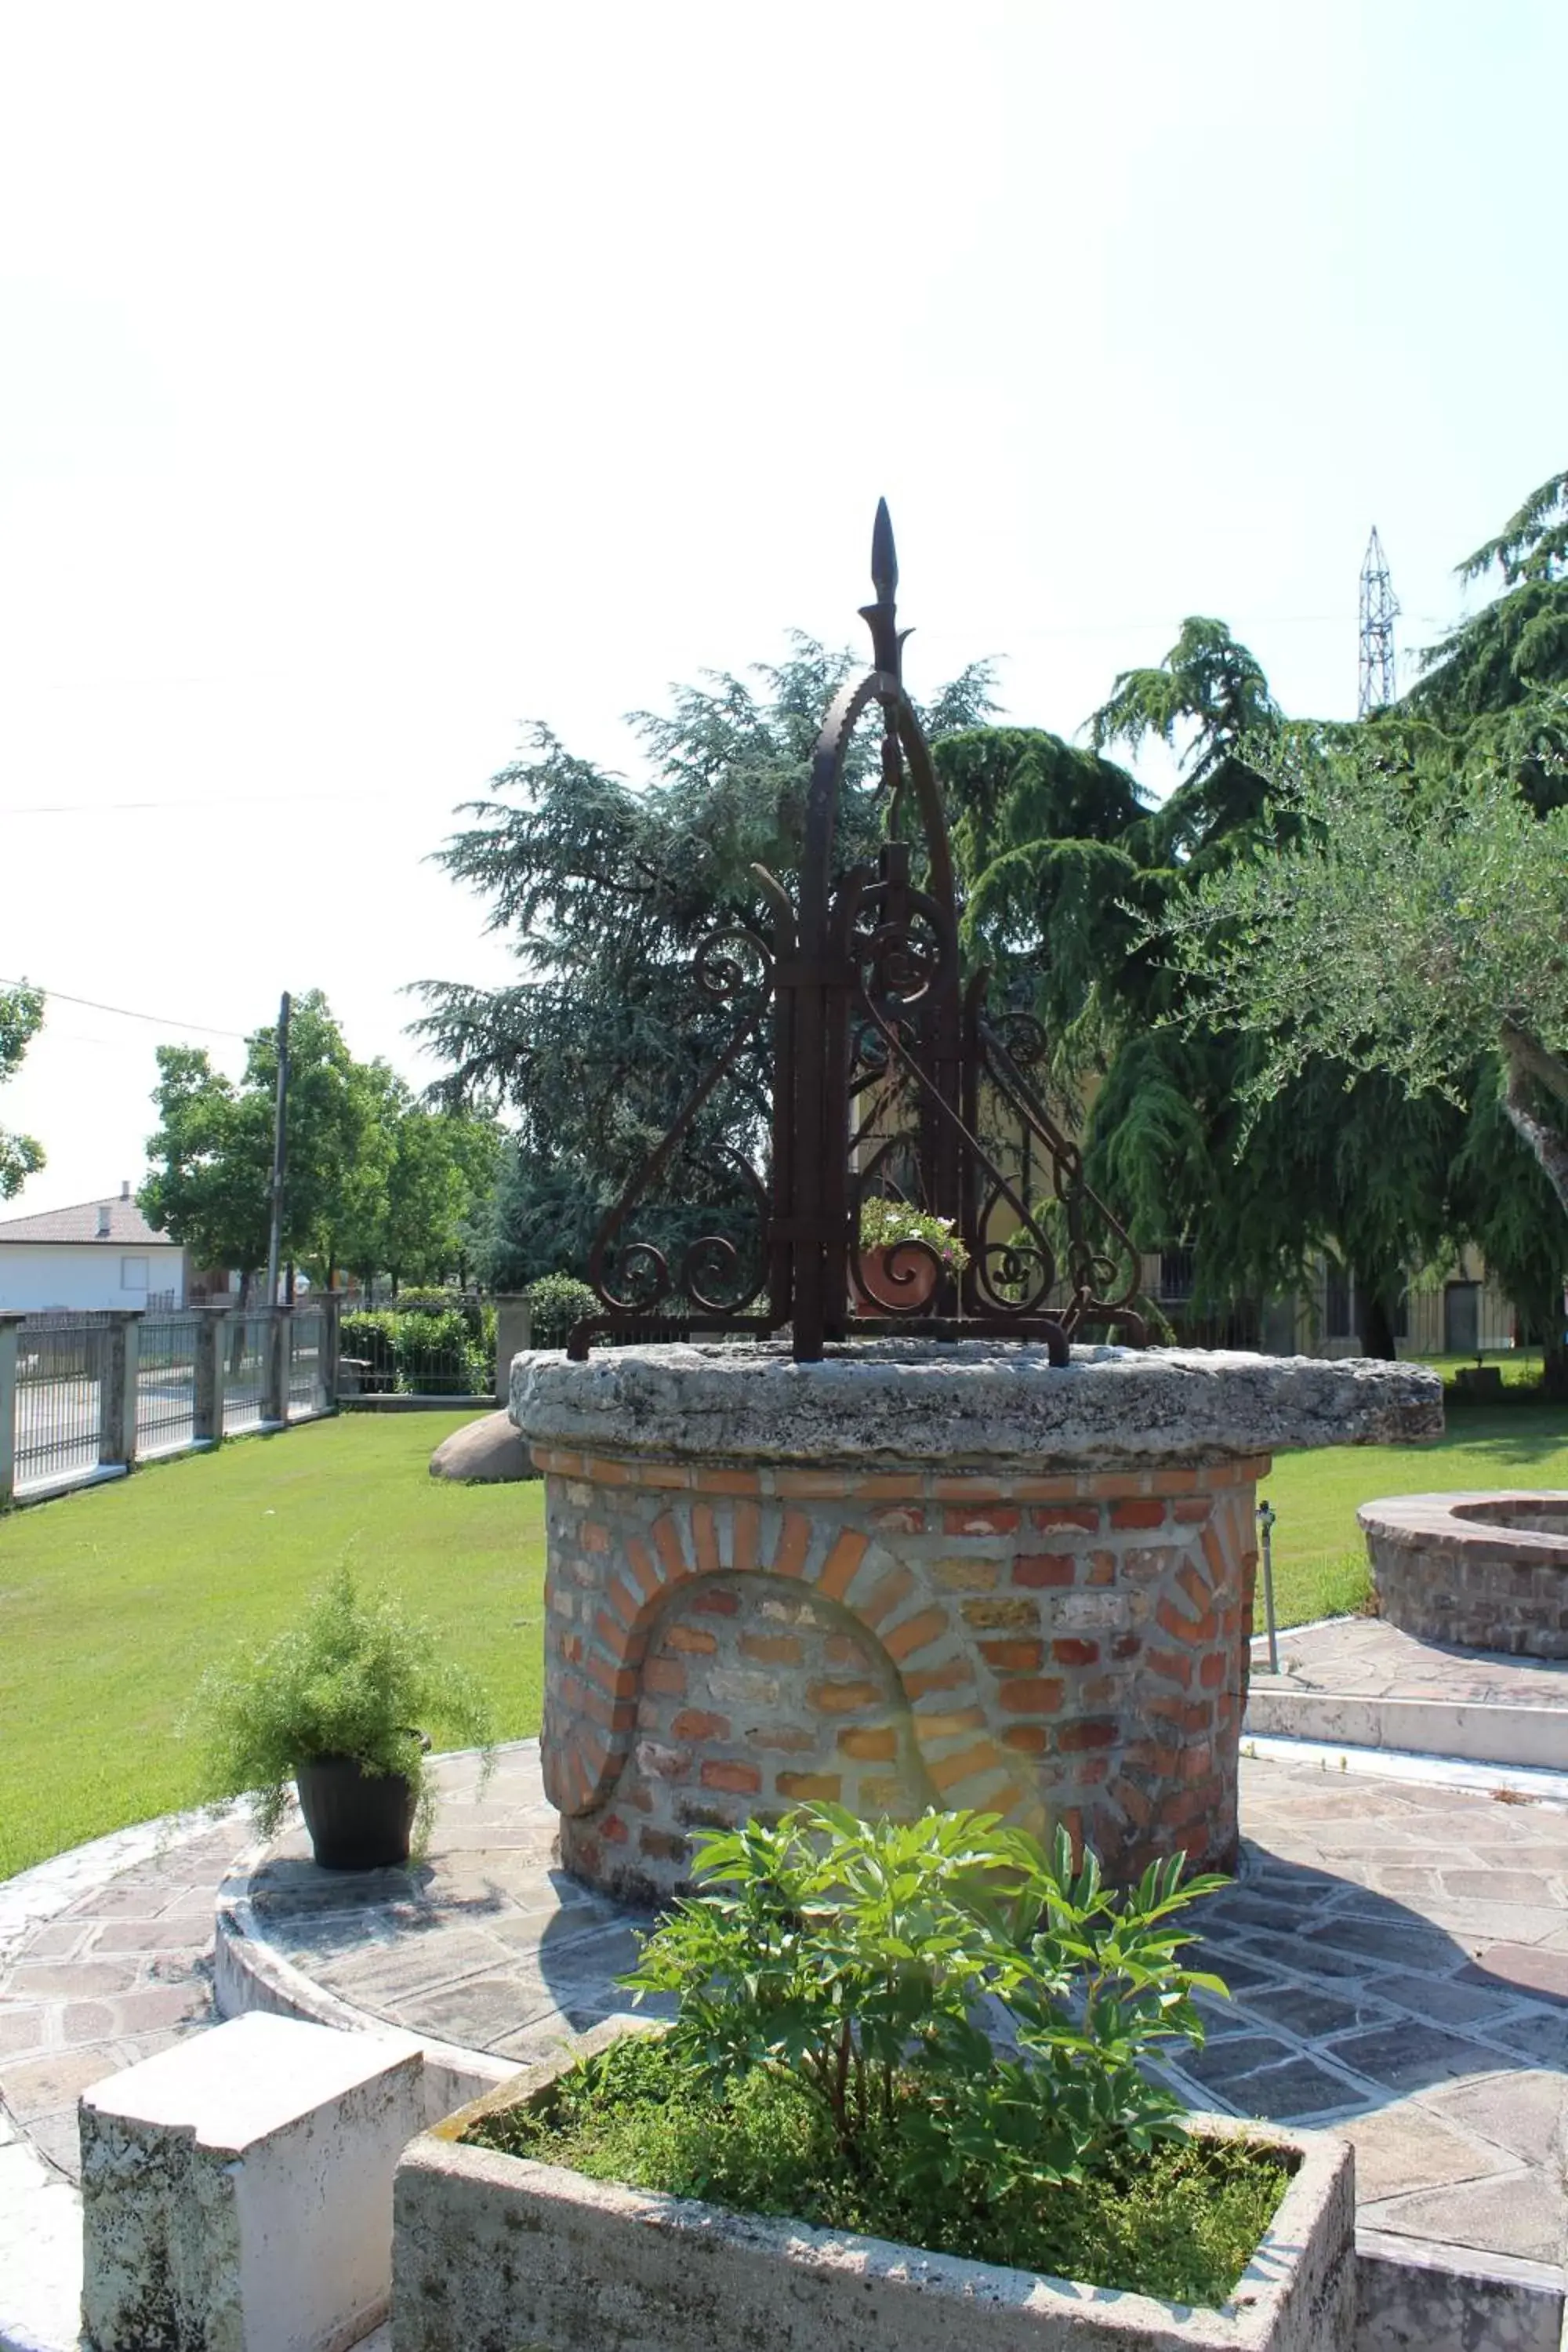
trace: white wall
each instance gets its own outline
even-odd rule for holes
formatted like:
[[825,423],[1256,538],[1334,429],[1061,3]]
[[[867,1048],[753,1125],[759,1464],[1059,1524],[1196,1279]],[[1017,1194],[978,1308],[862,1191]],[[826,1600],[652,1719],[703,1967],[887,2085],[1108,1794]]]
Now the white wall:
[[[145,1307],[148,1296],[173,1291],[177,1306],[184,1300],[184,1252],[174,1244],[0,1243],[0,1308],[33,1312],[51,1310],[89,1311]],[[122,1288],[121,1275],[127,1259],[145,1265],[146,1287]]]

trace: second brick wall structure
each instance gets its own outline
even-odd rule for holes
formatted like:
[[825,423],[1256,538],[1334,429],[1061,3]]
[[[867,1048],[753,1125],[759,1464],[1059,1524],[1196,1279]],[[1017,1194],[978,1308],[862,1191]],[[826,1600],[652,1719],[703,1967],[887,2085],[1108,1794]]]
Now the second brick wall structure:
[[1015,1478],[910,1472],[711,1468],[534,1449],[547,1477],[549,1527],[543,1758],[547,1791],[563,1814],[563,1861],[619,1897],[656,1900],[686,1883],[693,1829],[777,1813],[804,1798],[833,1799],[861,1813],[915,1813],[931,1803],[994,1810],[1038,1832],[1060,1822],[1122,1881],[1176,1849],[1204,1866],[1230,1867],[1237,1850],[1237,1768],[1252,1621],[1254,1493],[1266,1456],[1201,1467]]

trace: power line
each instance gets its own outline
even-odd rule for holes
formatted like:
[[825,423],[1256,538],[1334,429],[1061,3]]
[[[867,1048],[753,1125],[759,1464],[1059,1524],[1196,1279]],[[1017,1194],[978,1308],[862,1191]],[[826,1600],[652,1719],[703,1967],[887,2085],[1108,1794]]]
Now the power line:
[[167,1016],[155,1015],[96,1000],[85,999],[31,982],[0,977],[0,987],[34,989],[47,998],[167,1028],[192,1030],[240,1042],[248,1042],[246,1034],[209,1024]]

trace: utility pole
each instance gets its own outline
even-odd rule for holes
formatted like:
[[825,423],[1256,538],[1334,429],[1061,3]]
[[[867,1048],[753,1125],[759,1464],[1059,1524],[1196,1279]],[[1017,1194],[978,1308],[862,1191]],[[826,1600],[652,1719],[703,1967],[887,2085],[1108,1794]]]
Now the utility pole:
[[286,992],[281,998],[277,1034],[278,1065],[275,1109],[274,1152],[271,1180],[267,1304],[269,1309],[277,1306],[284,1193],[287,1170],[287,1096],[291,998]]
[[1360,615],[1360,664],[1358,717],[1364,718],[1395,700],[1395,668],[1394,623],[1400,610],[1392,589],[1390,573],[1375,526],[1371,533],[1361,576]]

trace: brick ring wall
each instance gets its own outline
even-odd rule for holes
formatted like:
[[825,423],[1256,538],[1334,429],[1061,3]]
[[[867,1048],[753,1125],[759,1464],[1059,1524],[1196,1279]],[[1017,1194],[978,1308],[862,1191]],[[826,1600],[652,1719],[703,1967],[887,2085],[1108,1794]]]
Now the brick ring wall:
[[1251,1627],[1255,1458],[1201,1467],[1030,1477],[731,1467],[587,1455],[535,1445],[547,1482],[546,1694],[542,1741],[546,1791],[561,1811],[566,1866],[620,1896],[658,1898],[685,1882],[690,1832],[824,1797],[863,1812],[916,1813],[929,1803],[996,1810],[1037,1830],[1061,1822],[1121,1878],[1178,1847],[1201,1864],[1228,1868],[1235,1857],[1237,1763]]

